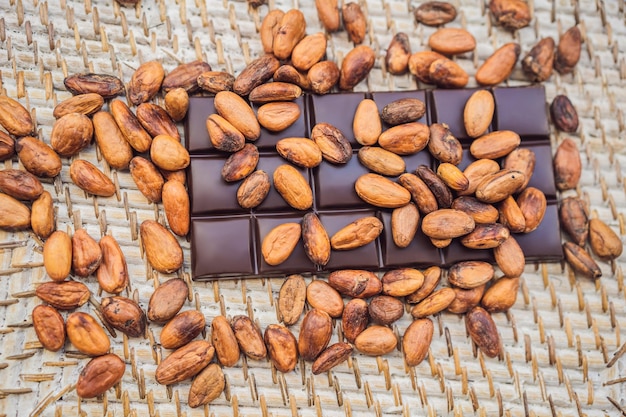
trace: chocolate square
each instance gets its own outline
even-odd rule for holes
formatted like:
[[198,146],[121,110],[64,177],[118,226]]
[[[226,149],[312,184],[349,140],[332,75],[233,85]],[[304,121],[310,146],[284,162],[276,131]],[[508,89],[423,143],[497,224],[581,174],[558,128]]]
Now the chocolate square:
[[421,165],[426,165],[429,167],[433,168],[434,159],[429,152],[428,149],[425,149],[415,154],[402,156],[403,160],[405,161],[406,167],[406,172],[414,173],[417,168]]
[[267,264],[264,259],[261,250],[263,240],[272,229],[282,224],[289,223],[296,223],[301,224],[303,214],[295,213],[284,213],[286,214],[258,215],[255,220],[256,232],[257,242],[256,240],[258,269],[260,274],[275,274],[310,273],[316,271],[316,267],[310,260],[305,253],[302,239],[300,239],[294,250],[287,260],[280,264],[275,266]]
[[445,266],[449,267],[458,262],[474,260],[494,263],[493,249],[474,249],[468,248],[462,245],[459,238],[457,238],[452,240],[451,244],[447,247],[442,249],[442,252]]
[[[431,122],[444,123],[448,125],[451,132],[456,138],[465,143],[470,143],[473,139],[469,137],[465,129],[464,120],[464,111],[465,105],[470,96],[480,89],[452,89],[448,90],[442,89],[437,89],[432,91]],[[487,131],[491,131],[491,126]]]
[[[391,92],[378,92],[372,93],[372,98],[376,104],[380,113],[382,113],[383,108],[388,104],[394,101],[405,98],[416,98],[420,100],[425,104],[426,110],[425,115],[415,121],[425,124],[429,124],[428,117],[429,111],[426,96],[426,91],[424,90],[413,91]],[[383,131],[387,129],[391,126],[383,122]]]
[[544,85],[536,85],[525,87],[515,87],[507,88],[501,87],[493,89],[496,107],[496,130],[511,130],[519,134],[522,140],[540,137],[545,139],[550,133],[547,115],[547,106]]
[[206,125],[206,120],[208,116],[216,112],[214,105],[214,97],[189,97],[189,106],[185,121],[184,134],[185,132],[185,144],[188,151],[192,154],[198,154],[202,153],[215,152],[216,150],[211,143]]
[[[364,246],[355,249],[338,251],[332,249],[329,263],[321,268],[327,271],[342,269],[363,269],[374,270],[380,268],[379,255],[379,242],[377,238],[376,240]],[[348,212],[342,211],[317,213],[330,239],[337,231],[360,218],[375,215],[375,210],[361,210]]]
[[236,194],[240,181],[231,183],[224,181],[221,175],[221,171],[226,159],[223,157],[217,156],[192,157],[188,172],[189,190],[192,216],[216,214],[219,213],[240,213],[249,211],[241,208],[237,201]]
[[381,242],[383,264],[385,268],[391,268],[440,265],[442,264],[442,259],[440,250],[432,245],[429,238],[421,232],[421,220],[413,241],[405,248],[400,248],[394,243],[392,235],[391,223],[392,211],[385,210],[380,212],[384,226]]
[[311,108],[311,129],[318,123],[324,122],[332,125],[340,130],[347,140],[354,146],[360,146],[355,140],[352,126],[355,112],[359,104],[365,97],[365,93],[344,93],[342,94],[310,95],[311,103],[310,110]]
[[553,161],[550,142],[522,142],[519,148],[527,148],[531,150],[535,153],[535,168],[528,185],[530,187],[534,187],[544,192],[548,200],[554,200],[556,197],[556,190],[554,178]]
[[[275,150],[276,143],[281,139],[289,137],[309,137],[309,128],[307,122],[307,117],[306,98],[304,95],[293,101],[300,107],[300,116],[290,127],[278,132],[272,132],[261,126],[261,136],[253,143],[261,150]],[[261,104],[253,104],[252,106],[256,114]]]
[[537,229],[529,233],[513,234],[523,251],[527,261],[552,261],[561,260],[563,257],[560,232],[560,225],[558,215],[558,210],[556,202],[552,202],[547,205],[546,211],[543,219]]
[[192,220],[191,231],[191,266],[194,279],[205,279],[232,276],[250,275],[256,273],[253,257],[254,251],[253,246],[254,238],[251,226],[251,218],[245,215],[233,217],[218,217]]
[[317,167],[313,169],[315,189],[316,203],[318,209],[354,208],[363,207],[367,205],[356,193],[354,186],[357,179],[370,171],[359,162],[355,151],[352,157],[346,164],[334,164],[324,161]]

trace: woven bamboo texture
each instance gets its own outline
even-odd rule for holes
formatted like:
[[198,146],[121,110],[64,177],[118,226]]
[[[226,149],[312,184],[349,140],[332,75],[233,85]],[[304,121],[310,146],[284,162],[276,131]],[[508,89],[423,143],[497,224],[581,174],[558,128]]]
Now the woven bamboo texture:
[[[68,344],[57,354],[41,348],[32,326],[30,313],[40,302],[33,292],[37,285],[48,280],[42,266],[42,243],[31,233],[0,233],[0,416],[221,416],[380,416],[384,415],[573,416],[611,416],[626,415],[625,362],[620,359],[626,310],[623,269],[626,255],[611,263],[599,262],[604,275],[597,283],[577,276],[565,264],[527,264],[515,306],[508,312],[494,315],[504,347],[500,358],[483,358],[466,335],[464,318],[447,313],[435,317],[435,335],[427,359],[415,368],[407,368],[400,350],[379,358],[354,354],[350,360],[326,374],[313,376],[309,364],[300,362],[295,371],[284,375],[273,369],[269,361],[240,360],[234,368],[225,368],[226,391],[206,408],[190,409],[187,405],[189,382],[168,387],[157,385],[153,376],[158,362],[169,353],[158,345],[161,326],[149,325],[148,338],[130,339],[119,333],[112,339],[112,351],[124,359],[127,366],[122,382],[99,399],[80,400],[73,387],[87,359]],[[143,0],[137,8],[122,8],[112,0],[0,0],[0,89],[26,106],[36,119],[39,137],[49,143],[55,103],[71,96],[62,85],[65,75],[89,71],[115,74],[127,82],[135,68],[145,61],[158,59],[168,71],[181,62],[204,59],[216,69],[237,73],[262,51],[257,29],[270,8],[299,8],[306,14],[308,34],[322,30],[312,1],[273,1],[255,11],[242,0]],[[542,37],[551,36],[556,40],[570,26],[578,23],[584,38],[582,57],[574,73],[563,77],[555,73],[545,86],[549,102],[557,94],[567,94],[577,108],[582,125],[573,137],[581,151],[584,171],[578,189],[565,195],[578,194],[587,202],[592,216],[606,221],[623,239],[625,232],[626,185],[621,167],[626,165],[626,19],[623,0],[529,0],[533,16],[530,27],[512,33],[493,26],[483,1],[451,0],[461,13],[449,26],[467,28],[479,41],[475,52],[456,58],[472,77],[478,66],[499,46],[514,39],[522,45],[522,56]],[[169,278],[151,269],[144,258],[138,235],[138,225],[148,218],[165,222],[162,205],[150,204],[137,189],[129,173],[111,170],[93,145],[79,156],[96,164],[115,181],[117,194],[110,198],[90,197],[71,183],[67,157],[61,175],[43,184],[55,200],[57,227],[68,232],[84,227],[92,236],[113,235],[124,249],[131,277],[129,295],[145,307],[154,288]],[[184,309],[200,309],[209,321],[217,315],[249,314],[262,328],[277,322],[276,303],[281,278],[191,283],[189,242],[181,240],[186,260],[180,275],[189,283],[190,295]],[[428,37],[435,29],[416,24],[411,13],[417,2],[406,0],[360,1],[369,21],[366,42],[374,48],[379,59],[367,80],[356,87],[360,91],[387,91],[419,88],[413,77],[386,74],[382,64],[386,47],[397,30],[409,34],[413,52],[425,49]],[[329,37],[328,58],[339,62],[352,47],[344,30]],[[399,337],[412,320],[407,312],[393,327]],[[518,63],[508,85],[527,85]],[[98,301],[101,297],[95,277],[85,281]],[[552,131],[552,150],[565,135]],[[331,343],[341,339],[340,323],[336,324]],[[16,158],[4,163],[4,168],[20,166]],[[80,310],[95,311],[90,302]],[[298,323],[291,329],[297,337]]]

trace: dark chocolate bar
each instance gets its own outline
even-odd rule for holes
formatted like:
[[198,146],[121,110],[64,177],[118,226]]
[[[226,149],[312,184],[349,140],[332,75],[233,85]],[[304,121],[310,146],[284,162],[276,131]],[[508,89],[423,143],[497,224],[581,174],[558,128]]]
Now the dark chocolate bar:
[[[310,132],[315,123],[326,122],[338,127],[353,146],[353,157],[345,164],[334,164],[324,161],[317,167],[310,169],[296,167],[309,182],[314,196],[312,211],[317,213],[329,236],[360,217],[377,216],[384,224],[383,232],[376,240],[360,248],[344,251],[333,250],[328,265],[322,266],[313,264],[306,255],[301,240],[286,261],[279,265],[267,265],[261,253],[263,238],[275,227],[286,222],[300,222],[305,212],[290,208],[273,187],[264,201],[254,209],[242,209],[237,202],[236,193],[241,182],[227,183],[221,178],[221,170],[229,154],[217,151],[211,144],[206,128],[206,118],[214,112],[213,99],[208,97],[192,98],[185,126],[186,147],[193,156],[188,170],[192,222],[191,235],[193,279],[211,279],[229,277],[286,275],[292,273],[317,273],[343,269],[366,269],[374,271],[403,267],[449,266],[459,261],[472,260],[494,261],[492,250],[474,250],[463,247],[457,238],[447,248],[437,249],[419,229],[407,248],[399,248],[393,241],[391,233],[391,209],[382,209],[370,206],[359,198],[354,188],[356,179],[369,171],[358,160],[359,144],[355,141],[352,129],[354,113],[361,100],[372,97],[380,110],[394,100],[410,97],[424,100],[427,113],[417,121],[426,124],[440,122],[448,124],[452,132],[463,144],[463,159],[459,165],[462,170],[475,160],[468,152],[472,139],[467,136],[463,122],[463,112],[466,101],[476,89],[330,94],[323,96],[305,95],[296,100],[302,110],[297,122],[282,132],[271,132],[264,129],[255,144],[259,148],[260,158],[257,169],[266,171],[270,177],[280,164],[289,164],[275,150],[276,141],[286,137],[310,137]],[[517,131],[522,138],[521,147],[532,149],[536,156],[535,171],[528,185],[542,189],[548,200],[548,207],[543,221],[537,229],[529,234],[514,234],[529,261],[552,261],[562,259],[561,243],[544,91],[542,86],[518,88],[493,88],[496,107],[491,130],[506,129]],[[426,165],[436,170],[438,163],[426,149],[412,155],[403,156],[407,172],[414,172],[419,165]],[[256,112],[260,106],[252,105]]]

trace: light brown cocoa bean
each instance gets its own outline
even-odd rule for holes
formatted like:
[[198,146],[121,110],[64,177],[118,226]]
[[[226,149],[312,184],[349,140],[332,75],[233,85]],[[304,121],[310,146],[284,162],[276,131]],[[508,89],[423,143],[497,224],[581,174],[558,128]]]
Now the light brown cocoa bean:
[[43,249],[43,256],[44,266],[47,274],[53,281],[63,281],[68,277],[71,270],[72,262],[72,241],[68,234],[62,231],[58,230],[51,234],[44,244]]
[[411,50],[409,38],[407,34],[403,32],[398,32],[393,37],[387,50],[385,58],[385,65],[388,72],[394,75],[401,75],[407,72],[409,59],[411,55]]
[[12,231],[28,229],[31,225],[31,212],[29,208],[14,198],[5,194],[0,193],[0,229]]
[[469,195],[475,193],[477,186],[483,180],[485,176],[498,172],[500,169],[500,165],[496,161],[488,159],[479,159],[467,166],[463,172],[465,176],[469,181],[469,185],[466,190],[458,193],[458,195]]
[[561,74],[566,74],[572,72],[579,60],[582,47],[582,36],[580,31],[577,26],[574,26],[569,29],[561,36],[556,50],[554,62],[554,68]]
[[512,233],[522,233],[526,227],[526,219],[517,202],[512,196],[509,196],[499,203],[499,222],[506,226]]
[[395,208],[403,206],[409,203],[411,195],[407,189],[383,176],[376,174],[368,173],[359,177],[355,183],[355,189],[358,196],[367,203],[377,207],[390,208]]
[[228,159],[225,162],[221,172],[222,178],[227,182],[233,182],[242,180],[254,171],[259,160],[259,153],[256,146],[248,143],[240,150],[230,155]]
[[223,372],[219,365],[215,364],[210,364],[196,376],[190,388],[188,398],[188,405],[192,408],[196,408],[209,403],[218,398],[224,390],[226,384]]
[[33,201],[39,198],[44,191],[43,186],[38,178],[29,172],[17,169],[5,169],[0,171],[0,192],[4,193],[18,200],[24,200]]
[[473,231],[461,238],[462,245],[471,249],[490,249],[495,248],[510,236],[509,228],[499,223],[490,223],[488,224],[478,224]]
[[276,324],[270,324],[266,329],[264,335],[264,340],[267,347],[268,355],[274,366],[279,371],[285,373],[293,371],[297,365],[298,357],[298,352],[297,341],[294,335],[284,326]]
[[164,69],[160,62],[156,61],[148,61],[140,65],[135,71],[132,76],[128,86],[128,92],[130,101],[135,105],[149,101],[158,93],[165,76]]
[[366,329],[369,323],[369,316],[368,305],[366,301],[360,298],[356,298],[351,300],[345,305],[341,320],[343,333],[344,336],[349,342],[353,343],[356,338],[362,331]]
[[404,306],[401,300],[391,296],[385,295],[379,295],[371,298],[368,308],[369,316],[373,322],[381,325],[388,326],[401,318],[404,313]]
[[140,192],[151,202],[156,203],[160,202],[162,199],[162,190],[165,181],[156,166],[150,161],[140,156],[135,156],[130,162],[129,166],[131,175]]
[[139,121],[146,131],[153,137],[161,135],[167,135],[173,137],[180,142],[181,138],[175,123],[165,109],[158,105],[151,103],[141,103],[136,110],[136,115]]
[[327,346],[332,335],[332,321],[330,316],[325,312],[314,308],[308,311],[305,316],[300,327],[300,331],[298,341],[298,351],[300,356],[306,361],[314,361]]
[[499,268],[506,277],[519,277],[523,273],[525,265],[525,257],[521,248],[513,236],[510,236],[496,248],[494,248],[494,258]]
[[33,232],[43,239],[47,239],[56,228],[53,201],[49,192],[43,191],[41,195],[32,203],[30,221]]
[[307,210],[312,206],[313,200],[312,190],[307,180],[297,169],[292,166],[284,163],[275,169],[273,175],[273,183],[276,190],[290,206],[298,210]]
[[153,140],[150,149],[150,156],[153,163],[159,168],[170,171],[174,171],[186,168],[189,165],[190,161],[189,153],[179,141],[173,137],[168,135],[158,135]]
[[166,75],[161,86],[166,93],[177,88],[182,88],[190,94],[198,89],[197,79],[200,74],[212,70],[209,64],[200,60],[196,60],[188,63],[180,64]]
[[520,29],[529,25],[531,18],[529,6],[524,0],[490,0],[489,9],[497,24],[502,26],[507,29],[512,30]]
[[240,132],[242,133],[247,140],[254,141],[260,136],[260,126],[254,112],[248,103],[238,95],[230,91],[222,91],[217,93],[214,100],[214,104],[217,112]]
[[439,208],[450,208],[453,200],[453,198],[451,191],[443,181],[432,169],[425,165],[421,165],[416,169],[415,173],[429,188],[436,199]]
[[326,47],[327,43],[326,38],[323,32],[319,32],[305,37],[294,47],[291,58],[292,64],[296,69],[303,71],[308,71],[311,67],[322,59],[326,53]]
[[186,90],[182,88],[175,88],[166,93],[164,99],[165,110],[174,121],[179,122],[186,116],[189,105],[189,96]]
[[334,86],[339,82],[341,75],[340,69],[334,61],[321,61],[312,66],[307,73],[306,77],[311,90],[315,93],[321,95],[329,93]]
[[450,284],[463,289],[472,289],[485,284],[493,278],[495,272],[492,265],[483,261],[464,261],[455,264],[449,269],[448,280]]
[[330,239],[332,249],[337,250],[349,250],[364,246],[374,241],[379,236],[383,229],[383,223],[376,217],[372,216],[368,216],[359,219],[347,225],[335,233]]
[[483,295],[481,302],[481,306],[486,310],[491,313],[503,312],[511,308],[515,304],[519,287],[519,277],[502,277],[492,284]]
[[85,148],[91,143],[93,136],[93,125],[90,119],[83,114],[77,113],[70,113],[60,118],[54,123],[50,138],[51,147],[61,156],[68,157],[75,155]]
[[359,4],[354,2],[344,3],[342,7],[342,18],[344,27],[348,33],[349,39],[355,44],[359,44],[363,42],[365,38],[367,22],[364,14]]
[[163,347],[167,349],[176,349],[189,343],[205,329],[205,318],[203,314],[196,310],[189,310],[178,314],[169,321],[163,328],[160,335],[160,342]]
[[390,125],[398,125],[411,122],[414,122],[425,114],[425,104],[421,100],[414,98],[404,98],[393,101],[385,106],[382,110],[381,117],[383,121]]
[[39,177],[43,177],[52,178],[59,174],[62,168],[62,163],[60,158],[56,152],[47,144],[33,137],[28,136],[22,138],[16,142],[15,149],[22,164],[27,171]]
[[282,138],[276,144],[276,149],[279,154],[288,161],[296,165],[306,168],[313,168],[319,165],[322,161],[322,153],[316,142],[307,138]]
[[466,196],[459,196],[453,202],[451,208],[457,210],[463,211],[472,217],[477,225],[482,224],[495,223],[499,217],[499,212],[493,205],[481,202],[474,197]]
[[118,78],[114,76],[106,74],[83,73],[79,73],[68,76],[64,80],[64,84],[68,91],[75,95],[79,95],[91,93],[95,93],[100,95],[106,100],[122,94],[126,91],[123,82]]
[[190,225],[190,206],[189,195],[186,190],[184,184],[176,180],[169,180],[163,185],[162,194],[163,206],[170,230],[175,234],[182,237],[188,234]]
[[302,313],[306,299],[306,283],[301,275],[294,274],[289,276],[283,283],[279,291],[278,304],[279,317],[284,324],[288,326],[295,324],[299,319]]
[[583,248],[571,242],[563,242],[563,250],[566,260],[575,271],[589,278],[598,279],[601,277],[602,273],[601,269],[588,252]]
[[359,104],[355,112],[353,123],[353,130],[356,141],[362,145],[369,146],[376,144],[378,138],[382,132],[382,124],[376,103],[371,99],[363,99]]
[[150,134],[145,130],[138,119],[123,101],[119,100],[113,100],[109,105],[109,110],[123,135],[132,148],[141,153],[148,151],[150,148],[152,141]]
[[278,30],[281,21],[285,13],[279,9],[270,10],[263,20],[259,31],[262,45],[263,49],[266,54],[273,54],[273,47],[274,39]]
[[338,0],[315,0],[315,3],[319,20],[322,24],[326,31],[330,32],[334,32],[338,30],[340,26],[340,19],[338,5]]
[[259,124],[268,130],[274,132],[279,132],[286,129],[295,123],[300,118],[301,112],[300,108],[297,103],[277,101],[262,105],[257,111],[257,117]]
[[300,240],[301,234],[301,225],[298,223],[284,223],[275,227],[263,238],[261,250],[264,261],[269,265],[279,265],[287,260]]
[[582,164],[578,148],[575,142],[569,138],[565,138],[558,147],[554,156],[553,162],[555,177],[555,183],[558,189],[563,191],[576,188],[582,173]]
[[379,325],[372,325],[359,334],[356,338],[354,344],[357,350],[362,353],[371,356],[380,356],[391,352],[396,348],[398,341],[395,335],[391,329],[387,327]]
[[534,187],[528,187],[519,194],[516,201],[525,219],[525,224],[524,233],[528,233],[534,231],[539,226],[542,221],[546,211],[547,203],[546,197],[542,191]]
[[469,77],[465,70],[455,62],[449,59],[445,58],[443,59],[437,59],[432,61],[428,69],[428,77],[432,84],[434,84],[442,88],[462,88],[466,86],[469,80]]
[[446,185],[451,189],[455,191],[462,191],[466,190],[469,186],[469,180],[465,176],[461,170],[455,165],[445,162],[439,164],[437,168],[437,174]]
[[278,28],[274,36],[273,43],[273,52],[277,59],[285,60],[290,57],[294,48],[298,43],[304,37],[306,29],[306,21],[302,12],[297,9],[289,9],[282,17]]
[[105,393],[109,389],[121,381],[125,371],[125,364],[116,354],[107,354],[92,359],[80,373],[76,386],[76,390],[79,397],[84,398],[93,398]]
[[321,353],[312,365],[311,369],[313,374],[316,375],[326,372],[347,360],[353,351],[353,346],[347,343],[339,342],[328,347],[323,351]]
[[[306,90],[312,90],[311,83],[308,78],[308,73],[311,72],[303,73],[299,71],[294,67],[290,65],[285,64],[280,66],[275,72],[272,77],[273,81],[280,82],[284,82],[293,84],[298,85],[301,89]],[[337,73],[335,83],[339,76],[339,71],[335,63],[336,75]]]
[[439,26],[451,22],[456,18],[457,12],[455,6],[449,3],[441,1],[430,1],[423,3],[415,9],[414,14],[416,21],[428,26]]
[[146,220],[141,223],[140,229],[141,241],[149,264],[156,270],[163,273],[171,273],[177,270],[182,266],[183,260],[183,254],[180,245],[172,233],[159,223],[153,220]]
[[475,192],[476,197],[481,201],[488,203],[495,203],[503,200],[515,192],[525,180],[525,176],[522,172],[505,169],[503,169],[495,173],[487,175],[478,185]]
[[500,352],[500,340],[496,325],[489,313],[481,307],[476,306],[465,315],[466,327],[470,336],[473,341],[484,354],[492,358],[496,357]]
[[420,178],[417,175],[409,173],[404,173],[398,178],[398,182],[409,191],[413,200],[416,203],[417,207],[422,214],[427,214],[438,209],[438,203],[436,197],[426,183]]
[[28,110],[17,101],[5,95],[0,95],[0,125],[6,129],[11,134],[17,136],[25,136],[30,135],[33,131],[33,120]]
[[127,265],[125,256],[116,240],[112,236],[108,235],[101,238],[99,244],[102,254],[102,260],[97,270],[96,275],[99,284],[102,289],[110,293],[117,294],[123,291],[128,284],[129,279]]
[[56,105],[53,112],[53,116],[57,119],[71,113],[79,113],[87,116],[97,112],[101,109],[104,103],[104,99],[101,95],[94,93],[89,93],[70,97],[70,98],[63,101]]
[[350,90],[365,79],[374,65],[376,57],[372,48],[366,45],[359,45],[346,54],[342,62],[339,81],[339,88],[342,90]]
[[454,300],[456,295],[453,289],[448,287],[445,287],[433,292],[418,303],[411,309],[411,314],[415,319],[424,318],[430,315],[436,314],[446,309]]
[[105,111],[99,111],[93,115],[92,120],[95,140],[104,158],[112,168],[120,170],[127,169],[133,156],[132,148],[115,121],[112,115]]
[[272,55],[264,55],[252,61],[236,78],[233,84],[233,91],[242,96],[248,95],[254,88],[270,79],[274,73],[279,68],[280,64],[277,58]]
[[139,305],[135,301],[125,297],[116,296],[103,298],[101,302],[102,315],[109,325],[131,337],[139,337],[144,334],[146,325],[146,318],[145,314]]
[[267,355],[267,350],[260,330],[256,324],[247,316],[239,315],[232,318],[231,326],[241,350],[248,358],[255,360],[263,360]]
[[334,271],[328,276],[328,284],[345,296],[357,298],[368,298],[380,293],[382,289],[382,284],[379,278],[372,272],[364,270],[355,270],[347,269]]
[[547,37],[542,39],[536,44],[531,49],[521,61],[523,71],[530,80],[534,82],[540,82],[548,80],[552,74],[553,70],[555,43],[552,37]]
[[245,139],[244,135],[225,119],[217,114],[212,114],[207,118],[206,125],[211,143],[216,149],[227,152],[235,152],[241,150],[245,144]]
[[185,303],[189,293],[188,287],[184,280],[177,278],[169,280],[162,284],[155,290],[150,298],[148,305],[147,316],[150,321],[157,323],[163,323],[168,321],[175,316]]
[[218,71],[207,71],[199,75],[197,81],[198,84],[201,89],[209,93],[216,94],[222,91],[232,91],[235,77],[226,72]]
[[600,219],[594,218],[589,221],[589,241],[591,249],[595,255],[604,260],[612,260],[618,258],[621,254],[623,250],[623,245],[620,237],[612,228]]
[[406,363],[410,366],[417,366],[424,360],[428,353],[434,332],[434,326],[431,320],[427,318],[414,320],[407,328],[402,339],[402,349]]
[[94,274],[100,265],[103,256],[102,251],[98,243],[88,233],[85,229],[77,229],[74,233],[71,239],[72,247],[72,268],[75,274],[82,277],[87,277],[90,275]]
[[465,129],[468,135],[473,138],[477,138],[485,133],[491,124],[495,109],[495,102],[492,94],[487,90],[479,90],[474,92],[467,101],[464,108],[464,123]]
[[43,301],[60,310],[71,310],[79,307],[86,303],[89,299],[91,294],[87,286],[79,282],[73,281],[63,281],[61,282],[46,282],[39,285],[36,289],[36,295]]
[[298,98],[302,95],[302,89],[297,85],[290,83],[280,82],[274,81],[274,82],[263,84],[256,87],[250,92],[248,99],[254,103],[266,103],[284,101],[292,101]]
[[521,142],[520,136],[515,132],[508,130],[501,130],[492,132],[475,139],[470,146],[470,153],[477,159],[497,159],[507,155],[519,146]]
[[432,156],[441,162],[457,165],[461,162],[462,156],[462,147],[458,139],[455,138],[450,131],[448,125],[444,124],[434,123],[430,125],[429,131],[430,135],[428,143],[428,149]]
[[451,209],[440,209],[426,215],[423,219],[421,227],[424,234],[435,239],[450,239],[465,235],[471,232],[475,227],[475,223],[473,218],[463,211]]
[[326,231],[323,225],[316,214],[310,212],[305,214],[302,220],[302,236],[305,252],[308,258],[314,263],[318,265],[326,265],[330,259],[331,253],[331,249],[330,240]]
[[405,206],[393,209],[391,217],[391,234],[395,245],[401,248],[407,248],[413,240],[417,232],[419,225],[420,215],[417,207],[414,203],[410,203]]
[[314,280],[307,286],[306,295],[306,299],[310,306],[314,308],[325,312],[334,318],[341,316],[344,306],[342,297],[337,290],[324,281],[318,280]]
[[496,85],[506,80],[512,72],[521,51],[521,48],[519,44],[512,42],[504,45],[499,48],[490,56],[486,60],[478,69],[475,76],[477,82],[481,85]]
[[335,164],[345,164],[352,158],[352,147],[341,131],[337,128],[327,123],[317,123],[313,128],[311,132],[311,137],[321,150],[323,158],[328,161]]
[[381,147],[387,150],[400,155],[409,155],[414,154],[424,149],[427,145],[430,133],[427,125],[417,122],[411,122],[395,126],[386,130],[379,136],[378,143]]
[[227,318],[221,315],[214,318],[211,324],[212,331],[211,338],[219,363],[223,366],[230,367],[234,366],[238,362],[240,355],[240,351],[238,343],[233,330]]
[[467,30],[459,28],[440,28],[429,37],[428,44],[432,49],[432,50],[445,55],[454,55],[463,53],[473,51],[476,46],[475,38]]
[[261,204],[269,192],[271,187],[269,175],[265,171],[257,170],[247,177],[240,185],[237,191],[237,201],[240,206],[245,209],[253,208]]
[[66,326],[67,337],[75,348],[82,353],[93,356],[98,356],[106,354],[110,348],[110,341],[104,330],[92,316],[83,312],[74,312],[67,317]]
[[532,176],[534,171],[536,160],[536,155],[531,149],[525,148],[516,148],[505,157],[502,168],[516,170],[522,172],[525,176],[525,181],[517,191],[520,191],[526,187]]
[[424,282],[424,275],[419,270],[412,268],[401,268],[386,272],[381,279],[383,286],[382,293],[394,297],[402,297],[412,294],[420,288]]
[[37,305],[32,312],[32,324],[39,341],[44,348],[51,351],[58,351],[64,346],[66,337],[65,324],[63,318],[55,308],[45,305]]
[[552,121],[558,130],[565,132],[572,133],[576,132],[579,123],[578,119],[578,115],[575,108],[567,96],[563,95],[557,95],[553,100],[550,106],[550,112]]
[[13,157],[12,156],[16,153],[15,147],[15,142],[13,138],[4,132],[0,132],[0,161],[3,161]]
[[191,342],[175,351],[162,361],[157,367],[155,373],[155,378],[158,384],[169,385],[189,379],[196,375],[210,363],[216,351],[210,342],[201,340]]

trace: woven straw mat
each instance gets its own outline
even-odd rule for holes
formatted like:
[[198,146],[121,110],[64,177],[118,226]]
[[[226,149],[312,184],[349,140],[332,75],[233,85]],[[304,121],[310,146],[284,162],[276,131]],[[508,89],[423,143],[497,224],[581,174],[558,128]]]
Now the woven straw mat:
[[[74,389],[79,373],[89,359],[73,351],[69,343],[58,353],[42,349],[32,328],[31,311],[41,301],[33,294],[37,285],[48,280],[42,266],[42,242],[30,232],[0,233],[0,416],[34,415],[57,416],[202,416],[207,415],[288,416],[399,415],[614,416],[626,413],[625,367],[619,358],[626,307],[623,272],[626,255],[611,263],[599,262],[604,275],[596,282],[576,276],[566,264],[527,264],[516,303],[508,313],[494,314],[504,349],[501,358],[489,359],[476,351],[466,333],[463,317],[445,313],[435,317],[435,333],[428,358],[415,368],[407,368],[399,350],[379,358],[356,354],[327,374],[313,376],[309,364],[300,363],[292,373],[280,374],[266,361],[240,360],[234,368],[225,368],[226,389],[220,397],[204,408],[192,409],[186,405],[190,381],[167,387],[156,384],[154,373],[158,362],[170,353],[158,345],[160,326],[150,324],[147,338],[128,339],[120,333],[112,340],[112,351],[124,359],[127,368],[121,383],[98,399],[80,400]],[[36,118],[39,137],[49,143],[55,103],[70,97],[63,84],[65,75],[80,72],[112,73],[128,81],[135,68],[147,60],[160,60],[167,70],[196,59],[207,60],[215,69],[237,74],[262,51],[258,31],[262,19],[271,8],[299,8],[307,18],[307,34],[322,30],[312,1],[277,1],[253,10],[242,0],[144,0],[135,8],[122,8],[112,0],[0,0],[0,85],[2,92],[20,101]],[[498,46],[514,40],[521,44],[523,56],[542,36],[555,38],[577,23],[585,39],[581,58],[574,73],[563,77],[556,73],[545,84],[548,101],[558,94],[567,94],[578,110],[581,125],[577,134],[570,135],[580,147],[584,171],[578,189],[565,195],[577,194],[589,205],[591,216],[604,220],[624,238],[625,228],[626,187],[621,166],[626,164],[624,116],[626,109],[626,37],[624,0],[529,0],[533,16],[530,27],[511,33],[492,25],[484,1],[452,0],[460,14],[447,26],[467,28],[478,40],[476,51],[456,59],[472,78],[477,68]],[[127,296],[137,299],[144,309],[157,283],[169,279],[150,268],[142,254],[137,226],[147,218],[166,222],[162,205],[148,203],[128,173],[111,170],[93,145],[79,155],[100,167],[114,182],[118,191],[112,198],[95,198],[78,189],[70,180],[68,158],[60,175],[43,183],[55,200],[57,228],[70,232],[82,226],[93,236],[114,235],[126,256],[132,281]],[[179,275],[189,282],[191,296],[183,309],[200,309],[209,323],[217,315],[248,314],[263,328],[277,321],[276,304],[281,278],[191,282],[189,241],[181,239],[186,261]],[[358,91],[406,90],[420,87],[412,76],[391,76],[383,70],[384,51],[397,30],[408,33],[413,51],[424,50],[433,28],[415,24],[412,12],[417,2],[406,0],[360,1],[369,23],[365,42],[375,49],[378,59],[367,80],[356,87]],[[340,62],[352,46],[345,31],[329,35],[328,58]],[[527,85],[518,63],[507,85]],[[407,312],[393,327],[400,336],[412,319]],[[85,280],[97,300],[102,297],[94,277]],[[552,131],[552,150],[566,135]],[[17,158],[4,162],[4,168],[19,168]],[[338,340],[340,332],[336,324],[331,343]],[[91,302],[80,310],[94,312]],[[297,337],[300,324],[291,327]]]

